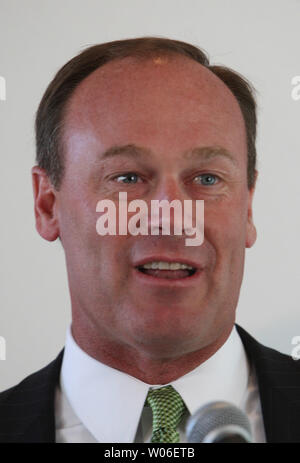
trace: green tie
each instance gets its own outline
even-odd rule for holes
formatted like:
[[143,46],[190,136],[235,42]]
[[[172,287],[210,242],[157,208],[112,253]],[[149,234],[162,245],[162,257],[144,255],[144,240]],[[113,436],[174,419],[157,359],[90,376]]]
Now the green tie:
[[152,408],[153,420],[153,428],[151,442],[162,443],[174,443],[179,442],[179,434],[177,428],[184,413],[186,408],[182,399],[178,392],[170,385],[155,389],[149,390],[147,397],[146,402]]

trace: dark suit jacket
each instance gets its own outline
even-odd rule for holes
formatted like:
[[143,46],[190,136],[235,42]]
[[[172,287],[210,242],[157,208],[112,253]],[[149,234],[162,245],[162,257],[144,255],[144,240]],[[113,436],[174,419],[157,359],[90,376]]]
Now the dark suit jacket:
[[[243,329],[236,325],[238,331],[240,335],[250,362],[255,367],[258,383],[267,442],[300,442],[300,362],[294,360],[290,357],[260,344]],[[55,391],[59,378],[63,355],[63,349],[52,362],[40,370],[32,374],[15,386],[5,391],[0,394],[0,442],[55,442],[55,410],[54,405]]]

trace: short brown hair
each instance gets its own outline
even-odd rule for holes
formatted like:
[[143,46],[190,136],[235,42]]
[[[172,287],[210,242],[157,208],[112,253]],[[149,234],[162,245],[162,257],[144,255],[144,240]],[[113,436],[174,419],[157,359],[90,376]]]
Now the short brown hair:
[[164,38],[147,37],[115,41],[92,46],[86,49],[65,64],[57,73],[45,92],[38,108],[35,125],[36,133],[36,163],[45,170],[55,188],[59,189],[64,171],[63,155],[60,137],[67,103],[75,89],[81,81],[98,68],[115,59],[120,59],[130,56],[140,58],[147,58],[159,54],[177,54],[186,56],[196,61],[210,70],[224,82],[236,98],[238,102],[244,118],[246,128],[248,161],[247,166],[248,188],[252,187],[255,182],[256,150],[255,144],[256,138],[256,105],[253,88],[247,80],[236,72],[226,67],[210,65],[206,53],[196,46],[180,41]]

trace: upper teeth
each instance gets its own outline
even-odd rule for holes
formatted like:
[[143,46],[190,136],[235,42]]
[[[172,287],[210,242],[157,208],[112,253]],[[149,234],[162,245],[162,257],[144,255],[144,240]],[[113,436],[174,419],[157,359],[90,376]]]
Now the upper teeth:
[[170,270],[175,270],[184,269],[193,270],[193,267],[183,264],[176,262],[172,262],[172,263],[160,261],[158,262],[152,262],[142,265],[143,268],[148,269]]

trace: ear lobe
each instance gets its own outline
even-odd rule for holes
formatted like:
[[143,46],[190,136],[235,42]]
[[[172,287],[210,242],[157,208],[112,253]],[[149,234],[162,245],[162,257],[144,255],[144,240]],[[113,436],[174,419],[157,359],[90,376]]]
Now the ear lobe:
[[257,238],[257,233],[255,225],[252,223],[248,223],[247,226],[247,233],[245,247],[247,248],[251,248],[254,244]]
[[36,229],[41,236],[48,241],[55,241],[59,235],[59,230],[56,212],[56,197],[54,187],[53,187],[49,178],[44,169],[37,166],[32,167],[32,180],[34,199],[34,209],[36,224]]

